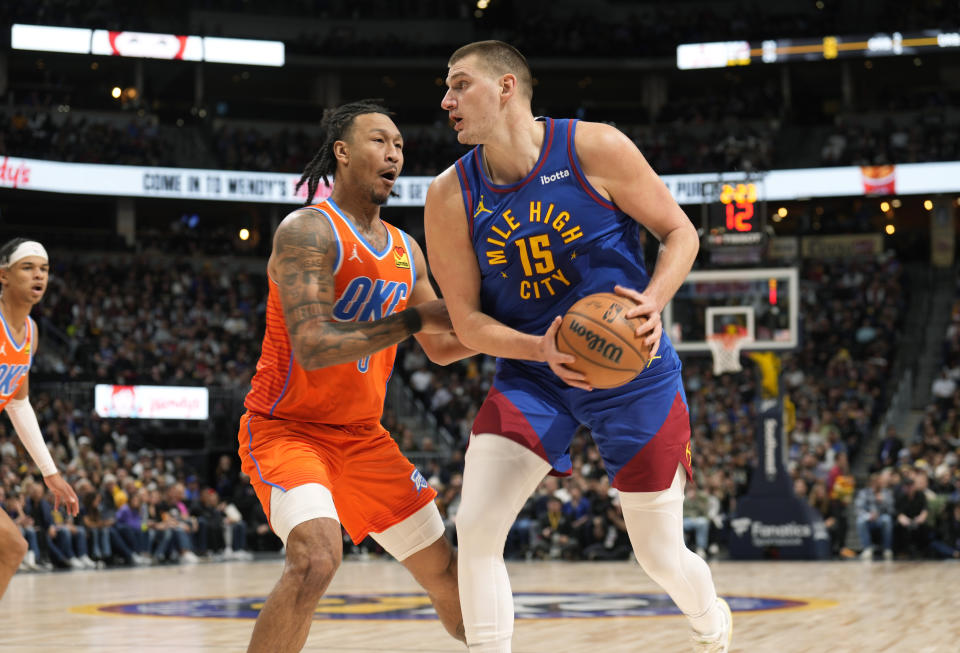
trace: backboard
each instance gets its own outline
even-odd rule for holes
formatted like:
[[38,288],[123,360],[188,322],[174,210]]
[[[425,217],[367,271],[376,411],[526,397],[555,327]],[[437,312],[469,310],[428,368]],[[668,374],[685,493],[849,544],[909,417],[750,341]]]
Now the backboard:
[[743,344],[743,350],[788,350],[797,347],[799,328],[799,282],[797,268],[745,268],[698,271],[691,272],[663,313],[664,328],[678,352],[709,352],[708,338],[735,326],[745,331],[751,340]]

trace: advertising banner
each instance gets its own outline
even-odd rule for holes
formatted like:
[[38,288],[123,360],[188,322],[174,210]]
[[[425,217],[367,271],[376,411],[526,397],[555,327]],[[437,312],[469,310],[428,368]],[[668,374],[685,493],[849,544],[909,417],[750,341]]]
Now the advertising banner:
[[[0,188],[95,195],[299,204],[305,200],[305,185],[298,194],[294,189],[300,177],[299,173],[285,173],[71,163],[6,156],[0,158]],[[960,161],[936,163],[907,164],[869,168],[855,166],[778,170],[751,174],[748,178],[756,183],[757,201],[790,200],[840,196],[860,197],[895,190],[899,195],[960,192]],[[680,205],[719,201],[718,189],[724,184],[742,182],[748,179],[747,173],[699,173],[683,175],[662,175],[662,179]],[[428,188],[434,177],[429,176],[401,176],[393,188],[398,196],[388,200],[391,206],[423,206]],[[330,189],[322,184],[315,198],[319,201],[329,195]]]
[[117,418],[170,419],[207,420],[209,415],[209,402],[208,389],[204,387],[111,385],[105,384],[96,384],[94,391],[95,411],[100,417]]

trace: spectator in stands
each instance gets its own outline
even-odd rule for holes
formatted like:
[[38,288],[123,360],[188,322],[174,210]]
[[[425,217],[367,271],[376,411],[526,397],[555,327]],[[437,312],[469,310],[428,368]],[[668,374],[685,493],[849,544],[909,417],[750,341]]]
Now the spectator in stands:
[[582,548],[581,557],[586,560],[626,560],[630,555],[632,549],[626,531],[613,522],[609,520],[606,514],[596,514],[581,532],[580,540]]
[[889,473],[883,472],[876,472],[870,475],[869,486],[861,489],[857,492],[855,504],[856,512],[856,526],[862,549],[861,558],[865,560],[872,559],[874,551],[873,537],[876,533],[880,534],[884,559],[893,560],[893,524],[894,502],[893,495],[888,486]]
[[693,483],[688,483],[685,489],[685,499],[683,505],[683,529],[685,534],[692,531],[695,537],[695,553],[706,560],[709,543],[710,521],[710,503],[711,497],[703,490]]
[[[99,505],[102,500],[102,495],[91,488],[81,492],[82,485],[78,484],[77,490],[80,491],[81,509],[80,518],[88,534],[92,558],[100,569],[106,565],[112,555],[112,549],[110,539],[110,530],[113,520],[105,520],[100,512]],[[92,487],[87,483],[87,488]]]
[[932,383],[931,392],[936,402],[941,409],[946,409],[952,402],[954,394],[956,390],[956,382],[949,374],[948,370],[942,369],[937,379]]
[[51,560],[55,565],[74,569],[95,568],[96,564],[87,554],[87,546],[86,531],[84,527],[75,523],[72,516],[63,514],[60,510],[54,510],[46,498],[44,486],[32,481],[27,488],[28,498],[25,505],[25,511],[33,520],[39,532],[43,532],[42,539]]
[[282,542],[272,531],[261,505],[246,475],[240,470],[232,501],[245,518],[250,546],[248,550],[259,551],[276,551],[282,547]]
[[552,496],[547,499],[546,506],[546,511],[537,522],[536,531],[536,537],[533,544],[533,552],[535,557],[543,559],[562,559],[569,560],[573,558],[578,547],[578,543],[570,520],[564,515],[563,504],[560,499]]
[[827,492],[826,483],[822,480],[816,480],[811,487],[808,496],[809,503],[820,513],[830,538],[832,556],[839,556],[843,548],[847,530],[846,507],[841,500],[832,498]]
[[174,483],[167,488],[165,501],[157,506],[163,520],[167,525],[168,531],[172,532],[174,549],[178,554],[178,560],[183,563],[192,564],[197,563],[199,559],[194,552],[194,539],[199,530],[199,521],[192,515],[184,502],[185,490],[182,483]]
[[902,484],[895,499],[896,520],[894,530],[894,553],[912,556],[923,556],[926,552],[929,541],[930,530],[927,521],[928,515],[926,494],[926,474],[921,470],[914,468],[905,468],[902,472]]
[[582,483],[582,478],[575,477],[569,479],[566,485],[569,495],[569,499],[563,503],[562,509],[574,533],[579,533],[588,523],[592,514],[592,505],[589,496],[585,495]]
[[237,472],[234,462],[236,457],[225,455],[221,455],[218,460],[217,466],[214,473],[213,486],[219,496],[223,498],[228,498],[233,495],[237,480]]
[[898,436],[896,427],[890,425],[887,429],[884,439],[880,443],[877,462],[874,467],[879,469],[892,467],[896,465],[898,461],[898,455],[903,446],[903,442]]
[[198,548],[201,553],[210,553],[225,559],[247,559],[251,557],[245,549],[246,535],[246,526],[235,507],[228,512],[228,504],[221,501],[215,489],[207,488],[202,491],[200,500],[191,513],[198,519]]
[[135,564],[148,564],[150,560],[150,533],[148,524],[144,519],[146,514],[145,497],[148,491],[144,488],[130,493],[128,501],[118,509],[116,516],[116,523],[115,527],[118,538],[123,541],[132,553],[132,558]]
[[935,536],[931,543],[931,549],[937,556],[947,559],[960,560],[960,502],[952,501],[946,504],[944,513],[938,521]]

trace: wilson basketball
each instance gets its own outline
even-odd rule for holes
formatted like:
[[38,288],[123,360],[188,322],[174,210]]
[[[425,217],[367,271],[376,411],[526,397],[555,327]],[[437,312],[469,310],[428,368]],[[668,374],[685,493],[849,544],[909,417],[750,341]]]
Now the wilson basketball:
[[649,348],[644,345],[642,339],[635,336],[635,330],[646,320],[642,318],[627,319],[624,314],[635,305],[630,299],[611,293],[596,293],[578,300],[564,315],[557,337],[557,349],[574,356],[578,359],[567,367],[584,374],[589,384],[596,388],[612,388],[625,384],[642,371],[649,358]]

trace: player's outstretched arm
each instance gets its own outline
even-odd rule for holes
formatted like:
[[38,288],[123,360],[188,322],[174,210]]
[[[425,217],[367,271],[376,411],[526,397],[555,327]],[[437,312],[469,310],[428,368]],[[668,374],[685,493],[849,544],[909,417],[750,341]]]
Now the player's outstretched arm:
[[616,128],[604,124],[583,122],[578,124],[575,144],[581,164],[590,183],[624,212],[649,230],[662,244],[649,285],[643,291],[617,286],[616,292],[638,303],[626,317],[646,316],[648,320],[636,330],[638,336],[648,335],[647,343],[656,351],[662,332],[660,313],[676,292],[691,269],[699,249],[699,238],[695,228],[663,183],[631,140]]
[[[4,406],[7,414],[25,448],[40,470],[45,483],[54,495],[55,510],[62,502],[70,515],[77,516],[79,509],[79,501],[73,489],[60,475],[43,438],[35,412],[29,400],[29,376],[26,377],[14,397]],[[35,357],[38,347],[38,337],[31,344]]]
[[268,272],[277,285],[294,356],[303,368],[309,370],[354,361],[395,344],[420,331],[441,333],[449,330],[451,326],[446,313],[429,309],[411,308],[378,320],[363,322],[335,322],[332,318],[334,295],[334,265],[337,255],[337,247],[332,228],[326,218],[312,210],[298,210],[286,217],[276,231]]
[[[574,357],[557,351],[554,340],[555,328],[542,335],[525,334],[509,327],[483,312],[480,305],[480,271],[468,230],[468,226],[455,169],[451,167],[436,178],[428,190],[425,207],[425,233],[430,261],[458,337],[468,349],[499,357],[550,363],[551,368],[574,362]],[[563,378],[569,383],[583,381],[582,375],[567,369]]]
[[[451,325],[451,330],[445,333],[431,333],[421,332],[414,335],[430,361],[440,365],[445,365],[468,357],[477,353],[461,343],[454,332]],[[413,259],[416,270],[416,282],[408,301],[408,306],[416,306],[424,310],[440,309],[450,319],[444,300],[438,298],[429,276],[429,269],[424,255],[420,246],[414,239],[410,238]]]

